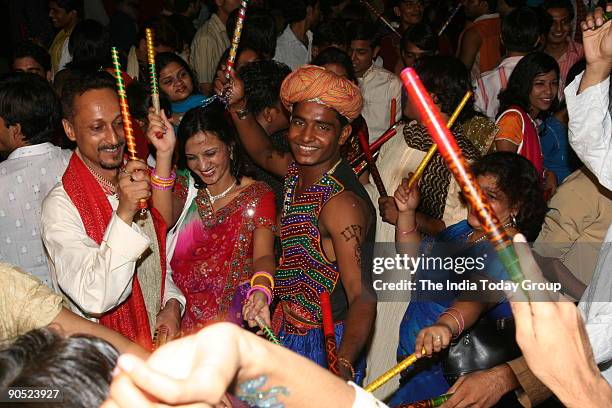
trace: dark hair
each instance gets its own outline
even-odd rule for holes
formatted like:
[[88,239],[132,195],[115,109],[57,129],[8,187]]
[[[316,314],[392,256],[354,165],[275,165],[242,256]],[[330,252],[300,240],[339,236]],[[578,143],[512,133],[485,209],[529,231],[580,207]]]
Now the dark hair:
[[33,145],[51,141],[60,117],[60,107],[59,102],[50,84],[39,76],[31,73],[15,72],[6,75],[0,79],[0,115],[4,120],[7,127],[19,124],[24,138],[29,144]]
[[371,49],[374,49],[380,45],[380,38],[377,27],[374,23],[368,22],[364,22],[356,21],[349,24],[347,28],[347,35],[349,43],[358,40],[362,40],[369,41]]
[[[224,114],[224,106],[219,102],[214,102],[205,107],[194,108],[186,112],[181,121],[177,131],[178,164],[179,168],[189,169],[187,165],[185,147],[188,140],[199,132],[212,132],[229,148],[233,148],[234,156],[230,166],[231,174],[236,178],[238,185],[244,172],[244,162],[234,129],[227,121]],[[205,185],[200,178],[192,171],[190,171],[197,184],[203,187]]]
[[[187,71],[191,79],[193,88],[192,94],[199,94],[199,83],[196,74],[186,61],[175,53],[167,52],[156,54],[156,63],[157,75],[160,80],[160,75],[161,71],[168,65],[174,62],[178,64]],[[167,97],[164,93],[160,87],[160,94],[163,94]]]
[[315,7],[319,0],[292,0],[290,1],[285,1],[282,5],[282,13],[286,24],[289,24],[301,21],[305,19],[307,15],[307,7]]
[[401,43],[401,50],[406,50],[408,43],[412,43],[417,47],[425,52],[434,53],[438,50],[438,34],[427,24],[422,22],[413,25],[407,29],[405,31],[402,36]]
[[276,106],[279,102],[280,87],[284,79],[291,73],[291,69],[285,64],[271,60],[264,60],[260,61],[255,61],[247,64],[240,69],[239,74],[244,83],[244,90],[247,101],[247,108],[253,115],[257,116],[266,108]]
[[529,7],[523,7],[511,11],[508,15],[505,16],[502,22],[502,40],[505,47],[508,51],[527,53],[531,52],[537,49],[537,45],[541,33],[540,24],[540,17],[536,11]]
[[569,0],[547,0],[542,6],[543,10],[548,10],[554,8],[563,8],[567,10],[569,18],[570,21],[574,19],[575,15],[573,6]]
[[329,64],[338,64],[344,67],[347,73],[348,79],[358,85],[358,83],[353,65],[351,59],[348,54],[341,50],[335,47],[329,47],[320,53],[312,62],[313,65],[322,66]]
[[182,40],[178,32],[169,17],[161,15],[161,16],[154,17],[145,21],[138,33],[138,42],[146,38],[146,28],[151,28],[154,32],[154,37],[155,45],[162,45],[174,48],[174,50],[178,51],[182,50]]
[[84,70],[96,70],[110,66],[110,52],[111,48],[110,43],[110,36],[108,30],[98,22],[90,19],[80,21],[76,24],[70,36],[68,48],[73,60],[66,66],[71,69]]
[[89,90],[108,89],[115,91],[115,80],[112,75],[105,71],[94,71],[84,73],[73,78],[64,85],[61,100],[63,117],[67,119],[72,119],[74,115],[74,101],[75,97],[80,96]]
[[[276,21],[269,11],[259,8],[254,7],[248,11],[241,35],[240,46],[244,48],[250,48],[258,54],[264,59],[272,59],[275,53],[277,40],[277,34]],[[239,9],[235,9],[230,15],[226,24],[226,30],[231,42],[235,27]]]
[[[112,377],[111,373],[118,357],[118,351],[106,341],[92,336],[78,335],[65,338],[46,328],[31,331],[17,338],[15,342],[0,352],[0,393],[5,395],[8,389],[13,387],[36,388],[47,388],[60,390],[61,406],[69,408],[87,408],[100,406],[106,399]],[[59,404],[50,399],[49,402],[36,402],[35,407],[55,407]]]
[[341,12],[341,16],[344,21],[346,26],[354,22],[364,22],[371,23],[372,19],[371,14],[367,7],[357,2],[352,2],[347,5]]
[[68,13],[72,11],[76,11],[79,18],[84,15],[84,0],[49,0],[56,3],[59,7],[63,9]]
[[497,178],[497,187],[508,197],[509,206],[519,208],[516,217],[516,228],[530,241],[535,241],[540,231],[548,208],[544,196],[541,181],[533,164],[527,159],[520,155],[510,152],[495,152],[482,157],[472,167],[475,176],[484,175],[491,175]]
[[349,42],[345,28],[341,21],[336,19],[323,22],[317,26],[313,33],[313,40],[312,45],[321,48],[331,46],[335,44],[343,45],[348,48]]
[[498,9],[498,0],[485,0],[488,6],[490,14],[491,13],[496,12]]
[[[463,63],[458,59],[454,57],[442,56],[424,56],[418,60],[414,67],[427,91],[435,94],[439,102],[442,112],[450,115],[462,99],[467,91],[472,89],[469,72]],[[462,122],[474,116],[473,99],[470,99],[460,114],[458,122]]]
[[[516,105],[526,111],[529,110],[530,103],[529,98],[533,84],[534,79],[539,75],[554,71],[559,77],[559,66],[554,58],[542,52],[533,52],[523,57],[515,67],[508,81],[506,89],[499,93],[498,98],[500,102],[499,115],[511,106]],[[554,112],[556,103],[554,103],[550,110]]]
[[41,65],[45,71],[51,71],[51,58],[48,52],[41,46],[30,41],[26,41],[18,44],[15,49],[12,55],[12,63],[17,59],[28,57],[34,59],[37,63]]

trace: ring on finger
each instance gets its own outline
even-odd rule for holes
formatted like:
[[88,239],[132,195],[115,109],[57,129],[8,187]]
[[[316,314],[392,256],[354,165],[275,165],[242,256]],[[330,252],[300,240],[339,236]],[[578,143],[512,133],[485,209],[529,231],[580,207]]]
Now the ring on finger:
[[437,335],[439,336],[434,336],[434,342],[441,342],[441,336]]
[[130,175],[131,173],[127,171],[127,170],[125,167],[123,168],[119,171],[125,174]]

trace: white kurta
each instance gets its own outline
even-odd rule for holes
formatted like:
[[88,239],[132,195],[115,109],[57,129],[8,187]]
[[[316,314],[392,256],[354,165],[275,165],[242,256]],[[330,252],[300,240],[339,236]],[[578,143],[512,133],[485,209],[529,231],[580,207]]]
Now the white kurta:
[[[610,78],[577,94],[582,74],[564,89],[570,119],[569,124],[569,139],[572,147],[584,163],[597,177],[600,183],[612,191],[612,122],[610,114],[609,94],[610,90]],[[608,231],[600,252],[598,261],[591,284],[587,288],[579,304],[580,309],[586,322],[586,326],[595,359],[607,381],[612,385],[612,225]]]
[[[395,123],[401,119],[402,115],[402,89],[401,82],[395,74],[373,64],[359,80],[359,84],[363,97],[364,102],[362,112],[361,112],[368,126],[369,138],[370,143],[375,141]],[[392,99],[396,99],[396,105],[395,116],[391,118]]]
[[[77,209],[60,183],[48,194],[43,203],[42,216],[42,237],[50,259],[52,283],[55,289],[67,296],[72,310],[79,315],[95,320],[94,316],[102,314],[112,309],[126,300],[130,293],[137,260],[151,244],[150,239],[142,233],[136,223],[129,226],[114,213],[105,232],[103,240],[100,246],[88,236]],[[184,307],[185,299],[181,292],[175,285],[168,270],[165,282],[165,289],[162,305],[172,298],[177,299]],[[119,202],[115,196],[107,196],[113,210],[117,209]]]

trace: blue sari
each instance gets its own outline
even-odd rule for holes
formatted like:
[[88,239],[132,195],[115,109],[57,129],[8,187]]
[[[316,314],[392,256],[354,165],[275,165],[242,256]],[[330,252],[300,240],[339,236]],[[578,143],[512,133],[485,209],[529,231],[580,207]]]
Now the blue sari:
[[[421,245],[421,253],[431,257],[442,256],[483,257],[485,261],[484,275],[494,280],[508,279],[505,270],[492,247],[487,241],[477,245],[466,245],[469,235],[473,230],[465,220],[445,229],[434,239],[424,239]],[[424,328],[435,324],[441,313],[451,306],[461,291],[447,292],[443,298],[432,300],[432,294],[423,292],[418,284],[415,292],[402,320],[400,327],[400,340],[397,352],[398,361],[413,353],[415,349],[416,336]],[[444,377],[442,361],[434,357],[430,359],[423,359],[402,373],[402,386],[393,396],[390,402],[391,406],[432,398],[446,393],[450,386]],[[468,276],[444,269],[421,269],[417,273],[417,280],[426,279],[446,285],[447,281],[459,282],[465,280]],[[511,311],[508,304],[503,302],[487,312],[487,316],[498,318],[511,316]],[[449,247],[461,248],[455,253],[449,255]]]
[[206,102],[208,98],[201,94],[193,94],[184,100],[180,102],[174,103],[171,104],[173,114],[176,113],[181,114],[185,113],[191,109],[201,106]]

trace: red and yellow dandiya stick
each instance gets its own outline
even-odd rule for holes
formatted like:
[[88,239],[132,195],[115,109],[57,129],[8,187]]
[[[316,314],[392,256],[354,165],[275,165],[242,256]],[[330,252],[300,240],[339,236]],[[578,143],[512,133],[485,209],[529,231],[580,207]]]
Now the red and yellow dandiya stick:
[[449,169],[457,181],[462,191],[472,208],[474,208],[479,221],[506,269],[510,278],[515,282],[520,284],[524,279],[517,256],[510,238],[505,232],[503,227],[483,192],[474,177],[454,138],[447,127],[442,122],[439,112],[415,71],[410,67],[401,72],[400,77],[414,106],[419,110],[422,123],[427,127],[429,133],[436,143]]
[[[128,152],[128,156],[130,160],[139,160],[137,156],[135,136],[134,137],[132,124],[124,81],[122,76],[118,53],[116,47],[111,47],[111,53],[117,90],[119,99],[124,131],[124,135]],[[143,212],[147,207],[147,201],[144,199],[140,201],[140,207]]]
[[412,403],[402,404],[395,408],[438,408],[447,401],[454,394],[446,394],[435,397],[431,399],[418,401]]
[[339,376],[340,372],[338,366],[338,358],[335,334],[335,329],[332,312],[330,296],[329,293],[325,291],[320,294],[320,302],[323,324],[323,329],[325,341],[325,348],[327,357],[328,367],[331,372]]
[[150,83],[152,103],[156,113],[158,116],[160,113],[160,107],[159,90],[156,69],[155,59],[154,38],[154,31],[150,28],[146,28],[145,31],[146,37],[147,53],[149,69],[150,79]]
[[389,126],[391,127],[395,124],[395,120],[397,112],[397,102],[396,98],[392,98],[391,102],[390,115],[390,122]]
[[230,79],[230,74],[234,67],[241,36],[244,23],[246,16],[246,10],[248,6],[248,0],[241,0],[241,6],[238,13],[235,29],[233,34],[231,47],[229,53],[228,59],[226,65],[226,79]]
[[[437,144],[433,143],[425,156],[417,167],[412,176],[409,180],[409,188],[411,188],[420,178],[424,172],[426,167],[434,156],[437,151]],[[465,106],[472,95],[472,91],[468,90],[456,108],[452,115],[449,119],[446,125],[447,129],[451,129],[454,124],[459,116],[462,110]]]
[[362,128],[358,133],[359,142],[369,169],[377,189],[381,197],[385,197],[388,196],[383,182],[369,147],[368,135]]

